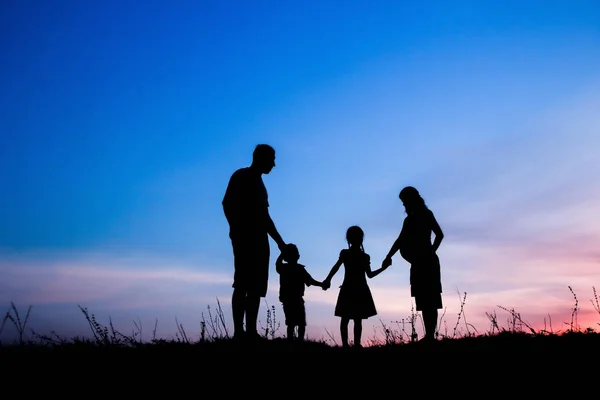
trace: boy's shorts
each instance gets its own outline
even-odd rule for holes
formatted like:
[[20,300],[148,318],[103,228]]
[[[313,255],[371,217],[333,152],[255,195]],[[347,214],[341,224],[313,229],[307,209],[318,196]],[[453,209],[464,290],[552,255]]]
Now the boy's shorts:
[[306,326],[306,320],[305,303],[303,299],[288,301],[282,303],[283,308],[285,317],[285,322],[286,326]]

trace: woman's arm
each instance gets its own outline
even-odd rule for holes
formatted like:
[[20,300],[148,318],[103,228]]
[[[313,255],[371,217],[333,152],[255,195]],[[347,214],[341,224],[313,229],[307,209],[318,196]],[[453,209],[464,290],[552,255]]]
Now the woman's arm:
[[387,264],[382,265],[382,267],[373,271],[372,269],[371,271],[370,258],[369,256],[369,261],[366,270],[366,274],[368,278],[373,278],[378,275],[382,272],[389,267],[389,264],[385,265]]
[[434,241],[432,245],[433,251],[436,252],[440,245],[444,237],[444,236],[443,232],[436,219],[432,212],[431,214],[432,224],[432,230],[435,235],[435,237]]
[[399,249],[400,248],[401,234],[399,234],[398,238],[395,240],[387,254],[385,258],[387,259],[391,259],[392,257]]

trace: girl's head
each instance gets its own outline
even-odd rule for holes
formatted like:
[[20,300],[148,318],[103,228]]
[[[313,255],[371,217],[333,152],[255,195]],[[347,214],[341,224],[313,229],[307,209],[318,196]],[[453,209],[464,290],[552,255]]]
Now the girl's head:
[[362,229],[358,226],[351,226],[347,231],[346,235],[346,239],[349,245],[352,246],[362,247],[364,238],[364,233]]
[[405,207],[406,213],[411,213],[419,209],[427,208],[423,198],[421,196],[417,189],[411,186],[406,186],[401,190],[399,194],[399,198],[402,202]]

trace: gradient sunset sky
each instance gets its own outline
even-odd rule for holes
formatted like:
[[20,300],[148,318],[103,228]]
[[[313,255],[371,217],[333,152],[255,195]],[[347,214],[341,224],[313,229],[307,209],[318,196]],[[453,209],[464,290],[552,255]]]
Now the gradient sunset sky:
[[[198,337],[201,319],[220,302],[231,326],[230,302],[234,260],[220,201],[232,172],[250,164],[254,145],[267,142],[276,148],[276,168],[263,178],[268,189],[272,216],[285,241],[296,243],[309,273],[318,280],[324,279],[345,244],[345,230],[356,223],[366,231],[365,248],[377,268],[400,230],[405,211],[396,195],[405,184],[418,187],[446,234],[439,250],[446,312],[441,330],[453,330],[466,291],[465,320],[482,334],[490,329],[488,314],[497,313],[499,323],[506,327],[512,308],[537,329],[551,326],[556,331],[568,328],[577,294],[580,326],[599,328],[600,316],[590,302],[600,284],[600,9],[599,1],[260,1],[4,0],[0,11],[0,314],[14,301],[22,313],[32,304],[31,327],[39,332],[55,331],[64,336],[91,334],[77,304],[129,334],[140,320],[147,340],[158,318],[158,335],[167,339],[176,334],[176,317],[191,337]],[[398,330],[411,313],[408,266],[397,254],[391,268],[369,282],[379,314],[364,323],[363,342],[381,334],[382,324]],[[305,292],[309,338],[339,338],[339,319],[333,315],[342,269],[327,292],[310,286]],[[269,292],[261,308],[259,326],[265,326],[267,304],[273,307],[285,333],[274,264],[278,251],[273,241]],[[1,336],[13,334],[8,326]]]

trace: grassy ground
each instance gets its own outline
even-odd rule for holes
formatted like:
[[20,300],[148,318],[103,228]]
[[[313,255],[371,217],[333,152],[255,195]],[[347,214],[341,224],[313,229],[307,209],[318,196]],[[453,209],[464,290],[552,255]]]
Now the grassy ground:
[[[571,323],[566,330],[557,332],[542,330],[537,331],[522,320],[519,313],[506,309],[512,317],[507,327],[500,327],[495,314],[488,314],[491,328],[486,333],[479,333],[464,320],[463,312],[466,295],[462,298],[461,307],[455,326],[438,332],[438,340],[429,343],[421,342],[416,332],[419,316],[414,311],[401,328],[394,329],[381,323],[382,337],[363,338],[363,348],[344,349],[337,345],[331,334],[329,339],[300,341],[286,339],[281,331],[281,324],[275,320],[275,308],[267,308],[266,325],[261,329],[262,337],[253,341],[236,341],[231,338],[226,325],[226,317],[218,301],[214,312],[210,308],[206,318],[202,316],[200,337],[193,340],[189,338],[183,326],[178,326],[179,333],[173,339],[167,340],[154,337],[147,341],[140,340],[141,334],[126,335],[115,329],[110,321],[108,326],[100,324],[94,315],[85,308],[79,307],[90,328],[90,337],[63,338],[56,333],[42,334],[31,331],[28,327],[31,306],[23,316],[13,302],[2,320],[0,331],[12,325],[18,334],[15,341],[8,343],[0,343],[0,358],[11,355],[28,356],[48,356],[78,354],[145,355],[158,356],[171,355],[195,359],[200,355],[233,352],[255,351],[272,353],[307,352],[323,354],[375,354],[380,355],[416,352],[484,352],[519,353],[530,351],[557,352],[596,352],[600,350],[600,332],[592,327],[581,328],[577,324],[578,300],[573,292],[575,301]],[[600,317],[600,303],[593,287],[594,297],[592,303]]]

